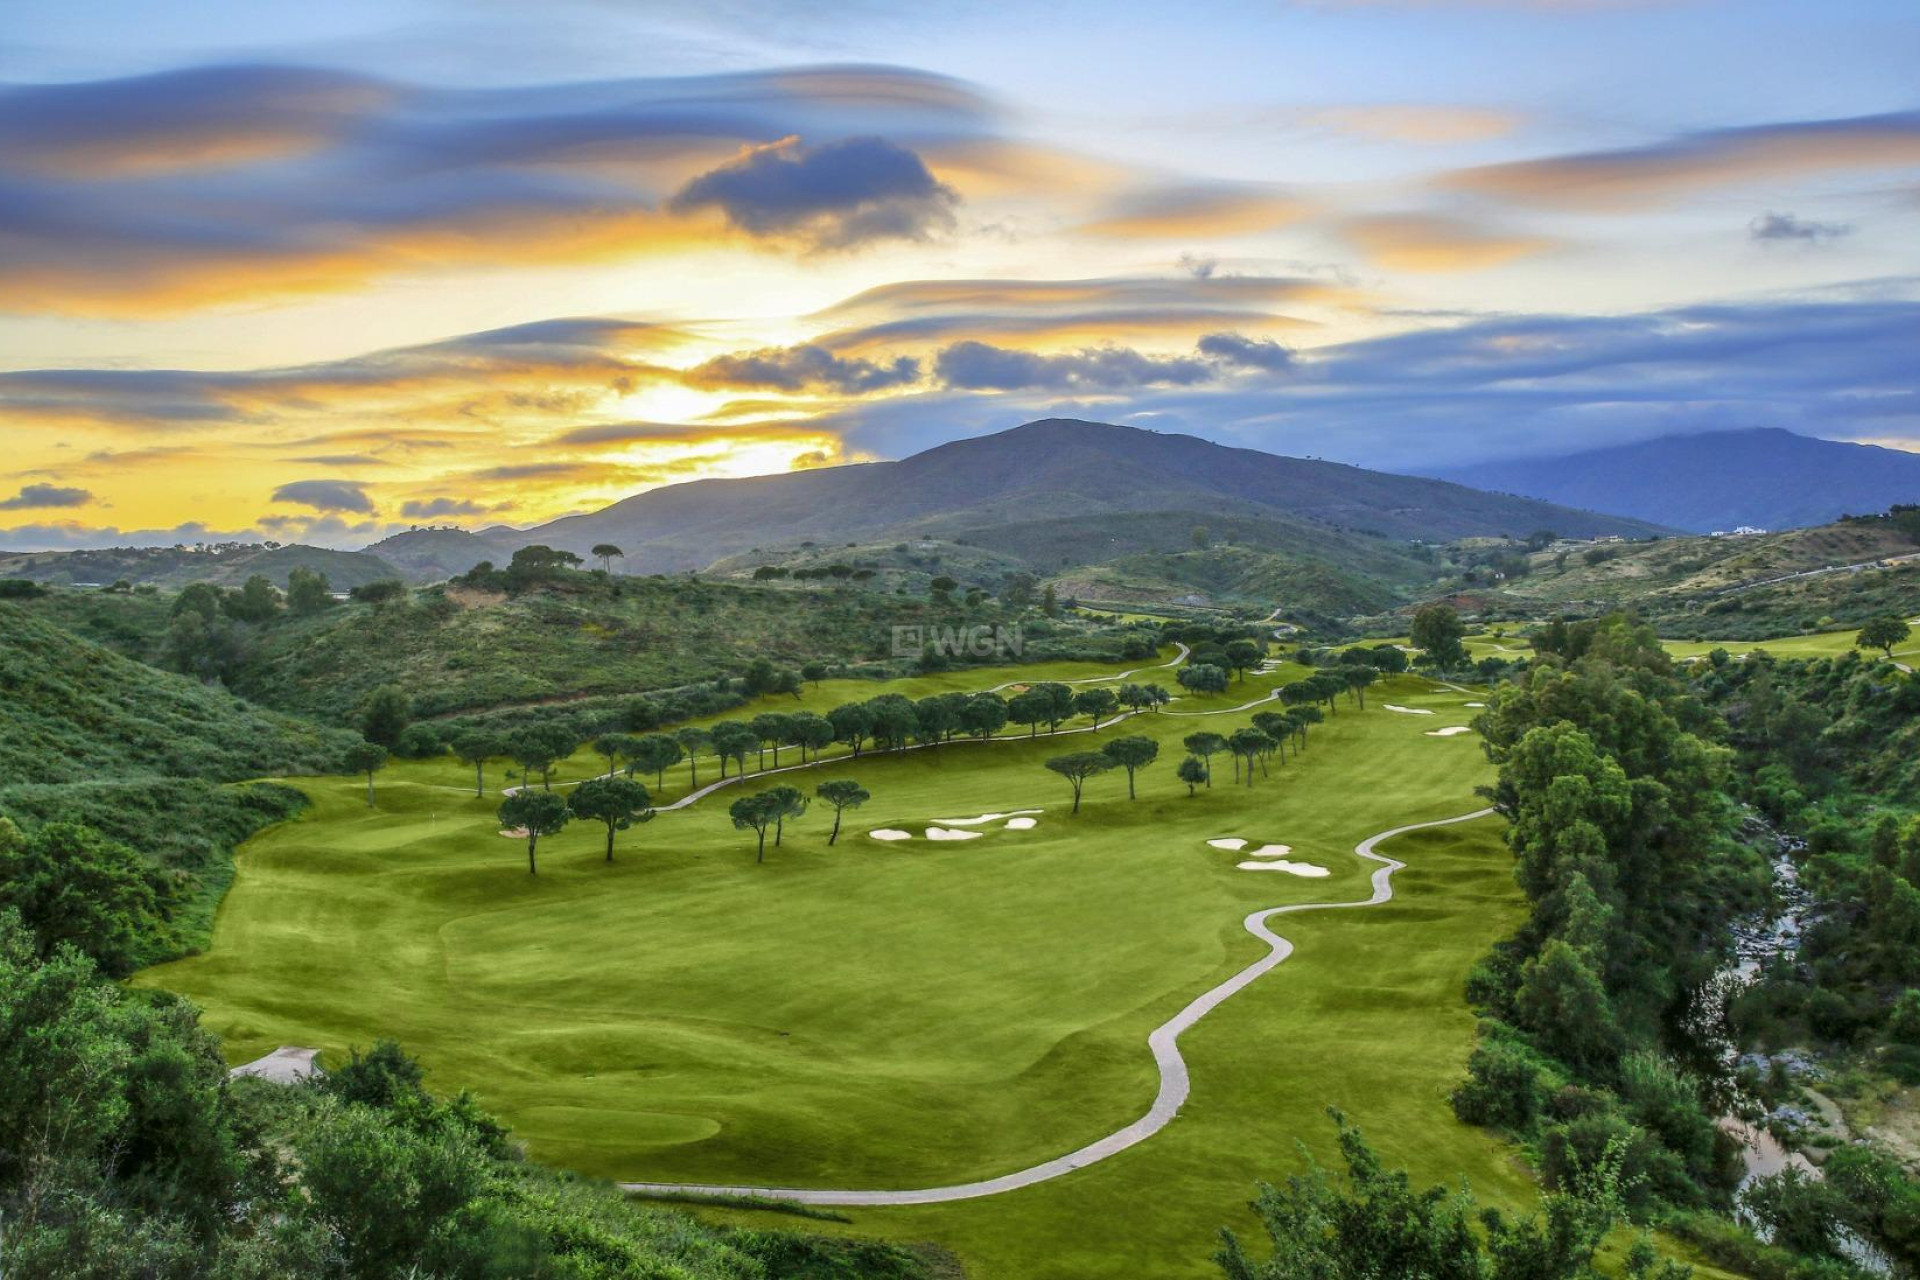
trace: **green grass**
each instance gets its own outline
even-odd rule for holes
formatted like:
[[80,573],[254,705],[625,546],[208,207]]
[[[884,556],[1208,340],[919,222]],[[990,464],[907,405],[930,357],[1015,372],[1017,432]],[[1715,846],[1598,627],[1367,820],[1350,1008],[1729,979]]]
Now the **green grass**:
[[[615,864],[600,860],[600,828],[577,827],[542,843],[542,874],[527,876],[522,842],[500,838],[489,799],[459,793],[470,773],[451,761],[398,763],[383,774],[375,811],[354,779],[305,781],[313,809],[247,844],[209,952],[138,976],[195,998],[236,1062],[283,1044],[318,1045],[336,1060],[348,1046],[394,1035],[422,1057],[438,1090],[472,1087],[542,1159],[606,1177],[800,1186],[916,1187],[992,1176],[1062,1153],[1138,1117],[1156,1089],[1146,1032],[1261,952],[1239,921],[1264,905],[1365,897],[1368,871],[1350,848],[1381,828],[1468,811],[1490,773],[1474,737],[1430,738],[1425,731],[1468,720],[1467,697],[1402,676],[1313,730],[1309,750],[1249,788],[1233,786],[1224,760],[1213,788],[1190,800],[1172,775],[1183,734],[1244,724],[1248,716],[1138,716],[1126,728],[1163,742],[1132,803],[1121,775],[1093,779],[1079,818],[1043,758],[1097,743],[1090,733],[834,762],[782,782],[857,776],[876,796],[827,848],[828,814],[810,813],[760,865],[723,813],[732,789],[622,835]],[[1402,838],[1388,850],[1410,863],[1387,907],[1287,918],[1297,954],[1182,1038],[1195,1089],[1181,1116],[1160,1135],[1112,1160],[1031,1190],[951,1206],[848,1211],[823,1229],[945,1245],[978,1277],[1207,1276],[1215,1230],[1248,1225],[1253,1182],[1298,1168],[1295,1140],[1328,1154],[1327,1105],[1346,1108],[1386,1154],[1428,1181],[1468,1177],[1486,1200],[1524,1208],[1533,1184],[1508,1147],[1455,1121],[1445,1101],[1471,1047],[1472,1021],[1460,994],[1467,967],[1522,914],[1494,821]],[[959,843],[880,844],[864,832],[1016,808],[1044,808],[1038,828]],[[1242,872],[1204,841],[1224,834],[1285,843],[1334,872],[1320,881]],[[998,683],[999,673],[810,689],[807,702]],[[1290,668],[1172,710],[1238,705],[1299,672]],[[761,1211],[706,1205],[702,1217],[774,1222]],[[1389,713],[1383,702],[1433,708],[1431,717]]]

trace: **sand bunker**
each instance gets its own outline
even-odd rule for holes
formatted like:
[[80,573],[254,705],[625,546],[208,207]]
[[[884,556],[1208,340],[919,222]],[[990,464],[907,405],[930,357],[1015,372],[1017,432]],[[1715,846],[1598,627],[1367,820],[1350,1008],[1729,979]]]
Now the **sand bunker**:
[[1237,864],[1238,869],[1250,871],[1282,871],[1298,876],[1309,878],[1322,878],[1330,874],[1326,868],[1312,864],[1292,862],[1284,859],[1278,859],[1267,861],[1244,861]]
[[1487,705],[1483,702],[1475,701],[1470,701],[1463,704],[1469,708],[1483,708]]
[[1451,726],[1428,732],[1424,736],[1443,737],[1451,737],[1471,732],[1471,728],[1467,726]]
[[[941,818],[931,820],[938,824],[951,827],[959,827],[981,825],[1006,819],[1016,818],[1025,815],[1035,815],[1043,813],[1044,809],[1027,809],[997,813],[987,813],[976,816],[957,819]],[[1031,821],[1025,825],[1032,826]]]
[[1036,819],[1029,817],[1012,817],[1005,825],[1006,829],[1015,830],[1028,830],[1036,827]]
[[525,827],[502,829],[498,833],[501,837],[513,839],[527,839],[530,833]]
[[1279,858],[1284,857],[1292,852],[1292,846],[1284,844],[1268,844],[1250,852],[1247,856],[1254,858]]
[[1213,848],[1229,851],[1237,851],[1244,848],[1249,841],[1241,838],[1232,837],[1211,839],[1206,842]]
[[927,839],[935,841],[956,841],[980,838],[985,833],[975,830],[963,830],[934,826],[926,829],[925,834]]
[[1433,715],[1433,711],[1429,709],[1420,709],[1410,708],[1394,704],[1385,704],[1384,709],[1392,712],[1408,714]]
[[902,841],[911,839],[911,833],[903,830],[882,828],[873,830],[868,833],[871,838],[883,841]]

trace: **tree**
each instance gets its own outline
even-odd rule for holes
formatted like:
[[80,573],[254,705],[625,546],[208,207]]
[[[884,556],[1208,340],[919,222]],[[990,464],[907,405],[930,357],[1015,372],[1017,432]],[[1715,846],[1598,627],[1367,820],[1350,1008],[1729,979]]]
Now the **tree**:
[[1195,693],[1221,693],[1228,687],[1228,673],[1222,667],[1207,663],[1198,663],[1181,667],[1176,676],[1177,681],[1184,687]]
[[1074,709],[1080,714],[1088,716],[1094,729],[1098,730],[1103,720],[1112,714],[1118,708],[1118,699],[1113,691],[1105,688],[1093,688],[1081,692],[1074,698]]
[[1410,642],[1441,672],[1457,669],[1467,661],[1467,654],[1462,641],[1465,635],[1465,627],[1457,612],[1447,604],[1434,603],[1422,607],[1415,613],[1410,632]]
[[944,604],[948,602],[952,592],[958,585],[955,579],[944,575],[933,577],[929,585],[932,598],[936,601]]
[[1161,707],[1171,702],[1171,696],[1165,688],[1156,683],[1149,683],[1141,687],[1146,702],[1156,714]]
[[[1291,712],[1262,711],[1251,716],[1253,726],[1274,740],[1276,747],[1280,747],[1295,731],[1296,725]],[[1284,749],[1280,749],[1281,763],[1285,762]]]
[[1887,658],[1891,662],[1893,648],[1907,640],[1911,633],[1910,626],[1898,617],[1884,616],[1871,619],[1860,629],[1855,642],[1855,648],[1881,648]]
[[698,789],[697,762],[699,754],[713,749],[713,739],[709,731],[688,725],[676,731],[672,736],[684,752],[690,769],[690,791]]
[[1189,787],[1189,797],[1194,796],[1196,786],[1204,782],[1210,787],[1210,772],[1207,767],[1199,758],[1190,755],[1183,759],[1177,768],[1176,773],[1177,778]]
[[377,687],[368,694],[360,709],[358,725],[363,737],[391,750],[412,719],[411,700],[402,688],[390,684]]
[[774,767],[779,768],[779,750],[782,744],[791,740],[793,727],[790,717],[780,713],[764,713],[753,717],[749,724],[760,746],[760,769],[766,769],[765,751],[768,746],[772,746]]
[[1068,780],[1073,790],[1072,813],[1078,814],[1084,785],[1087,779],[1107,771],[1113,767],[1111,761],[1099,752],[1079,752],[1049,759],[1045,763],[1045,767]]
[[1041,682],[1032,686],[1030,691],[1037,696],[1044,713],[1043,718],[1048,724],[1050,734],[1056,732],[1059,724],[1073,713],[1075,705],[1074,692],[1070,686],[1057,682]]
[[406,585],[398,579],[384,579],[351,587],[348,594],[353,601],[382,608],[405,599],[408,593]]
[[203,582],[195,582],[182,589],[170,609],[170,618],[177,619],[187,613],[197,614],[205,623],[212,624],[220,615],[220,606],[223,593],[217,586]]
[[335,605],[328,577],[323,573],[303,567],[297,566],[289,571],[286,603],[289,610],[297,615],[312,615],[323,611]]
[[505,748],[501,738],[492,732],[481,730],[466,730],[457,735],[451,744],[454,755],[460,762],[474,766],[476,773],[476,798],[484,795],[484,766],[488,760],[503,753]]
[[642,785],[624,777],[611,776],[584,781],[576,788],[567,805],[574,817],[605,823],[607,831],[605,861],[612,862],[615,833],[651,820],[654,816],[650,795]]
[[526,833],[529,874],[537,874],[536,845],[542,836],[559,834],[572,816],[564,798],[547,791],[535,791],[523,784],[508,795],[499,808],[496,817],[504,830],[522,830]]
[[865,741],[873,726],[873,713],[865,703],[850,703],[838,706],[829,711],[826,717],[834,732],[834,740],[849,747],[851,754],[855,759],[859,758]]
[[1344,681],[1348,689],[1357,696],[1360,709],[1365,710],[1365,690],[1378,679],[1378,672],[1370,666],[1359,664],[1351,664],[1339,666],[1333,674]]
[[1228,746],[1236,760],[1236,770],[1240,761],[1244,760],[1247,786],[1252,787],[1254,766],[1257,758],[1274,747],[1273,739],[1258,729],[1249,727],[1237,730],[1228,738]]
[[44,960],[63,944],[77,948],[113,977],[124,976],[135,968],[158,934],[174,903],[174,886],[134,850],[76,822],[51,822],[26,836],[9,820],[0,817],[0,913],[12,909],[32,935],[35,953]]
[[279,613],[281,605],[279,592],[264,575],[254,574],[248,578],[239,590],[226,593],[221,600],[222,611],[229,617],[237,621],[255,624],[261,624],[270,621]]
[[1264,655],[1260,645],[1249,639],[1235,639],[1225,646],[1225,657],[1231,670],[1243,681],[1247,672],[1257,666]]
[[776,847],[780,846],[785,822],[788,818],[797,819],[805,813],[810,803],[810,799],[794,787],[785,785],[772,788],[765,794],[775,798],[780,806],[775,818]]
[[1217,733],[1206,731],[1190,734],[1182,740],[1185,749],[1202,760],[1206,769],[1205,783],[1210,789],[1211,783],[1211,756],[1228,749],[1227,739]]
[[1029,724],[1030,737],[1036,736],[1038,724],[1048,719],[1048,699],[1031,689],[1014,695],[1006,704],[1009,717],[1012,722]]
[[513,733],[507,742],[507,754],[521,766],[523,782],[530,782],[533,774],[539,773],[544,790],[551,790],[551,776],[555,765],[573,754],[579,745],[572,732],[558,722],[527,726]]
[[721,760],[721,777],[726,777],[727,761],[731,759],[737,762],[739,773],[744,774],[746,754],[759,750],[761,740],[756,732],[747,724],[737,721],[720,721],[711,728],[711,737],[714,750]]
[[877,748],[904,751],[919,728],[918,715],[915,704],[901,694],[885,694],[868,701],[866,706],[871,718],[871,731]]
[[1041,599],[1041,607],[1044,614],[1048,617],[1057,617],[1060,611],[1055,590],[1052,584],[1048,583],[1044,586]]
[[349,772],[365,774],[367,782],[366,802],[369,807],[375,807],[374,775],[387,761],[389,752],[386,747],[374,742],[364,740],[348,747],[344,758]]
[[591,547],[591,554],[600,560],[604,572],[611,574],[611,561],[616,558],[624,558],[624,552],[619,546],[609,543],[601,543]]
[[815,795],[834,808],[834,820],[828,843],[830,847],[836,843],[844,810],[859,807],[871,798],[871,794],[852,779],[834,779],[816,786]]
[[1137,770],[1148,766],[1158,757],[1159,745],[1154,739],[1143,736],[1129,736],[1110,741],[1103,746],[1101,752],[1113,765],[1125,769],[1127,774],[1130,800],[1136,799],[1135,778]]
[[624,734],[604,734],[595,738],[591,744],[592,750],[607,762],[606,775],[610,777],[619,772],[619,760],[631,752],[634,740]]
[[636,739],[630,739],[626,751],[629,771],[652,772],[656,775],[656,786],[664,787],[664,770],[682,760],[683,748],[674,737],[664,734],[650,734]]
[[768,827],[783,819],[786,811],[785,801],[771,790],[739,798],[732,803],[729,809],[729,815],[735,830],[755,830],[758,842],[756,862],[764,862],[765,836]]
[[976,738],[985,740],[1000,732],[1008,722],[1010,713],[1008,702],[990,691],[968,696],[961,706],[959,717],[961,729]]
[[804,664],[800,669],[800,673],[803,679],[811,683],[817,688],[820,682],[827,677],[829,669],[826,664],[818,661],[811,661]]

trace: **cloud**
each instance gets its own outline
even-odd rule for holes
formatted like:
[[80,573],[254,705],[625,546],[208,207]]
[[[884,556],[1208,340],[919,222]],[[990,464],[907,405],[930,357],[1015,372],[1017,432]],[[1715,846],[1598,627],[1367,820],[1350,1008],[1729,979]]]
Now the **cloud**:
[[1183,239],[1199,237],[1227,237],[1267,231],[1300,221],[1314,212],[1314,206],[1301,194],[1268,184],[1212,182],[1164,185],[1137,189],[1119,196],[1098,216],[1080,228],[1086,234],[1129,239]]
[[756,238],[792,238],[816,249],[848,249],[886,239],[920,240],[953,227],[958,194],[936,180],[918,154],[878,137],[859,137],[808,148],[792,138],[748,150],[736,160],[692,180],[673,197],[670,208],[682,213],[711,209],[720,210],[730,225]]
[[42,509],[51,508],[71,508],[83,506],[93,500],[93,494],[84,488],[61,487],[45,484],[29,484],[20,489],[13,497],[0,501],[0,510]]
[[1439,180],[1443,188],[1523,205],[1586,211],[1619,212],[1660,206],[1703,189],[1833,171],[1877,169],[1920,164],[1920,110],[1829,120],[1781,123],[1689,133],[1655,145],[1505,163],[1455,171]]
[[1382,141],[1422,145],[1452,145],[1497,139],[1513,132],[1520,125],[1520,118],[1512,112],[1494,109],[1436,104],[1376,104],[1323,109],[1309,114],[1308,121],[1354,136]]
[[686,372],[687,385],[704,388],[734,388],[788,391],[828,391],[841,394],[860,395],[910,384],[920,379],[920,361],[905,355],[884,363],[859,358],[840,358],[820,345],[804,344],[786,348],[770,348],[716,357]]
[[432,88],[316,69],[229,65],[64,85],[0,88],[0,310],[135,317],[356,288],[379,278],[463,268],[623,260],[711,243],[711,226],[667,207],[678,190],[684,212],[716,207],[761,240],[823,247],[930,233],[950,221],[954,195],[931,177],[912,146],[990,141],[995,112],[960,82],[894,67],[820,67],[738,74],[506,87]]
[[374,514],[375,506],[359,483],[342,480],[322,480],[293,481],[274,489],[272,500],[276,502],[302,504],[321,511]]
[[1195,346],[1199,354],[1227,365],[1269,372],[1284,372],[1294,368],[1295,354],[1288,348],[1271,340],[1251,339],[1237,333],[1224,332],[1203,335]]
[[1546,238],[1500,233],[1453,218],[1423,214],[1394,214],[1349,218],[1339,225],[1344,236],[1376,266],[1391,270],[1425,273],[1480,270],[1495,267],[1545,250],[1554,243]]
[[964,390],[1033,390],[1116,391],[1157,384],[1190,384],[1209,380],[1215,373],[1205,362],[1189,357],[1152,357],[1127,348],[1102,347],[1061,354],[1041,354],[1000,347],[977,341],[964,341],[942,349],[935,361],[935,376],[945,388]]
[[125,547],[188,545],[204,542],[257,542],[265,539],[257,530],[218,531],[201,522],[188,522],[169,528],[124,531],[112,526],[86,526],[71,522],[23,525],[0,531],[0,548],[16,551],[92,550]]
[[402,505],[402,515],[411,518],[430,518],[460,516],[477,516],[501,509],[496,506],[485,505],[469,500],[441,497],[428,500],[409,500]]
[[1853,230],[1852,225],[1801,219],[1792,214],[1768,212],[1757,216],[1748,224],[1749,238],[1761,242],[1798,242],[1812,244],[1839,238],[1851,234]]

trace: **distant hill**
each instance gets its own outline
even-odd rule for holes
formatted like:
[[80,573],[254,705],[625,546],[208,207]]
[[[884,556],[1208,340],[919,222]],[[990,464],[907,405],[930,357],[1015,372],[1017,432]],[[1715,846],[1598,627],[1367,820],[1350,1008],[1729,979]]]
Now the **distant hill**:
[[1880,512],[1896,504],[1920,503],[1920,453],[1810,438],[1780,429],[1762,428],[1669,437],[1557,457],[1496,462],[1438,472],[1441,477],[1471,486],[1662,522],[1695,532],[1730,530],[1742,526],[1776,529],[1822,525],[1843,515]]
[[296,544],[272,547],[251,543],[224,543],[198,549],[183,547],[133,547],[63,552],[0,552],[0,578],[26,578],[48,583],[110,585],[123,579],[130,584],[175,588],[202,581],[224,586],[237,586],[259,573],[284,590],[290,570],[300,566],[324,574],[335,589],[344,590],[373,581],[401,576],[394,566],[376,555]]
[[704,480],[649,490],[597,512],[568,517],[513,535],[515,544],[539,542],[585,554],[598,542],[622,546],[627,572],[669,572],[701,567],[756,547],[790,546],[803,540],[848,542],[931,536],[960,542],[1018,525],[1046,535],[1023,547],[995,546],[1057,568],[1062,522],[1094,519],[1118,527],[1139,515],[1179,513],[1180,520],[1155,522],[1174,544],[1126,547],[1115,553],[1180,550],[1191,526],[1222,518],[1260,519],[1285,527],[1291,540],[1307,542],[1334,534],[1442,541],[1469,535],[1526,534],[1545,527],[1570,536],[1647,536],[1664,530],[1660,525],[1472,490],[1461,485],[1221,446],[1194,437],[1067,419],[1048,419],[989,436],[952,442],[899,461],[853,465],[754,478]]
[[365,548],[365,552],[397,568],[407,580],[421,584],[439,581],[467,572],[482,561],[506,562],[517,543],[495,541],[483,534],[477,534],[456,528],[427,528],[411,530],[391,536]]

